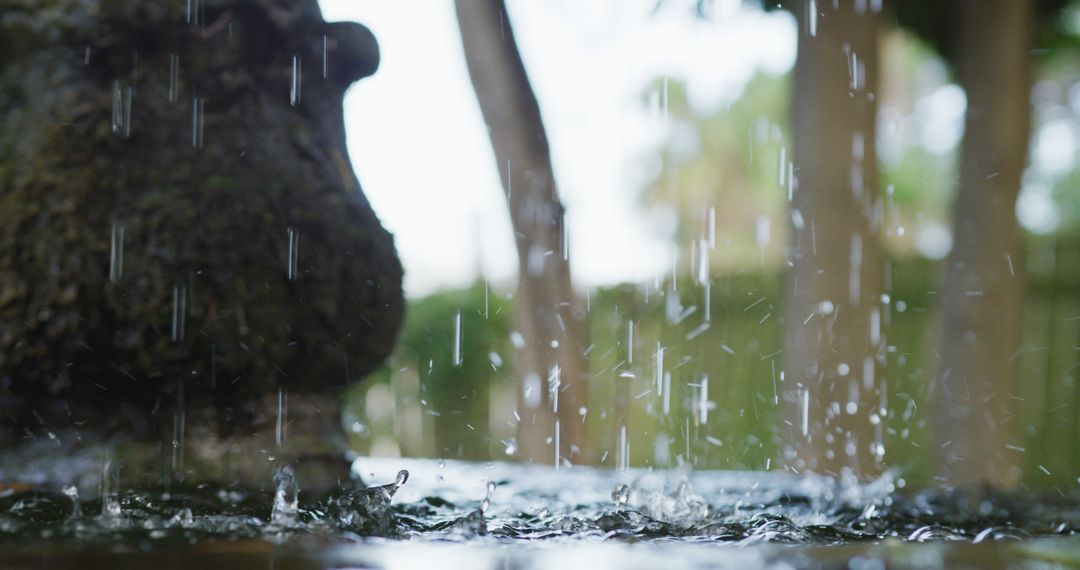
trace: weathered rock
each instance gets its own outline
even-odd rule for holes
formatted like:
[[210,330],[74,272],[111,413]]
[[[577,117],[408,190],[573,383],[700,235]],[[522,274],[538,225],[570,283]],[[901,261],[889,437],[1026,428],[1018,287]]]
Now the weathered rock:
[[[346,386],[379,365],[392,348],[403,314],[402,271],[391,240],[364,198],[346,157],[342,100],[347,85],[376,71],[379,55],[374,36],[360,24],[323,22],[316,0],[199,0],[160,2],[137,0],[0,0],[0,299],[0,447],[56,435],[64,446],[129,437],[157,450],[173,476],[197,478],[235,463],[221,478],[269,477],[273,469],[262,462],[328,453],[339,426],[336,403]],[[289,437],[280,442],[279,393],[283,404]],[[188,463],[177,464],[175,448],[188,449]],[[225,448],[237,450],[230,462],[222,459]],[[307,401],[293,414],[285,404]],[[265,452],[250,458],[253,445]]]

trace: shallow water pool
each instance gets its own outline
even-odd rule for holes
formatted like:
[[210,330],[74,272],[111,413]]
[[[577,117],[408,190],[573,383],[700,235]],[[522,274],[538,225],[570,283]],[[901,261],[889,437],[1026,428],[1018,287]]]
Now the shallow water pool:
[[945,568],[1080,567],[1080,501],[1073,497],[1001,496],[977,499],[947,492],[908,493],[890,476],[866,485],[841,485],[829,479],[754,472],[606,470],[508,464],[360,458],[353,467],[373,488],[322,498],[306,497],[301,484],[282,472],[276,489],[263,492],[205,488],[118,492],[84,501],[69,493],[29,489],[0,491],[0,567],[217,568],[605,568]]

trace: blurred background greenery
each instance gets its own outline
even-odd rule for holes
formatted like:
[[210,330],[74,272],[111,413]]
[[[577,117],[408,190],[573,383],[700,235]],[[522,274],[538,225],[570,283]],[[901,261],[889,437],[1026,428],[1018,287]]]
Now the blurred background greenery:
[[[580,290],[587,313],[588,405],[578,412],[586,418],[593,462],[610,467],[691,465],[696,468],[773,469],[785,429],[777,393],[783,340],[781,320],[787,199],[782,166],[790,155],[791,76],[758,73],[733,103],[708,112],[693,107],[677,78],[658,77],[641,96],[641,105],[664,115],[668,125],[658,152],[640,158],[651,177],[638,195],[642,206],[669,223],[674,268],[650,281]],[[884,306],[884,464],[921,484],[932,478],[932,360],[936,349],[941,266],[950,246],[949,210],[957,180],[957,156],[964,126],[965,98],[948,64],[926,43],[900,27],[890,27],[882,33],[878,125],[878,154],[885,205],[884,249],[887,255]],[[1080,103],[1080,2],[1054,14],[1055,39],[1036,50],[1030,158],[1016,210],[1025,232],[1027,263],[1022,340],[1014,358],[1019,368],[1017,425],[1022,435],[1024,485],[1043,488],[1075,486],[1080,472],[1080,287],[1080,171],[1077,167]],[[515,406],[520,381],[515,372],[514,294],[509,286],[480,279],[469,288],[440,291],[412,300],[401,341],[392,359],[376,377],[356,387],[347,405],[346,420],[353,449],[362,454],[495,460],[517,457]]]

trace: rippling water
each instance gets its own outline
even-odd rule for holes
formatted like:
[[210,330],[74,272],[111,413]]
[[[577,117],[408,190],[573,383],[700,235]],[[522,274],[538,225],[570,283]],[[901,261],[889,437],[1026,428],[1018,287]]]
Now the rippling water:
[[1080,502],[1074,497],[998,497],[978,500],[952,493],[905,493],[890,476],[867,485],[839,485],[825,478],[797,478],[778,473],[569,469],[509,464],[361,458],[354,467],[372,487],[323,499],[309,499],[287,469],[278,473],[276,493],[264,493],[204,488],[160,492],[128,491],[81,501],[73,487],[56,491],[7,489],[0,494],[0,568],[46,565],[53,567],[187,567],[193,565],[237,568],[378,567],[563,568],[567,566],[605,568],[700,567],[704,568],[807,567],[890,568],[897,567],[1080,567],[1080,538],[1070,538],[1080,530]]

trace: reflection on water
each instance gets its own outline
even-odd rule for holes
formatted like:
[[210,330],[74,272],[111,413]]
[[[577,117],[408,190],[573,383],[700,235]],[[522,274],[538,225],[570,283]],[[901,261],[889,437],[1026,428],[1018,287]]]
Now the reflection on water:
[[53,491],[10,487],[0,492],[0,567],[38,561],[62,566],[97,555],[106,566],[149,565],[165,553],[202,563],[260,567],[413,567],[435,563],[450,566],[556,568],[570,562],[578,566],[653,567],[672,564],[695,567],[810,567],[862,560],[853,567],[940,566],[963,562],[981,567],[1025,561],[1035,564],[1080,564],[1080,544],[1069,538],[1080,529],[1080,500],[997,497],[982,500],[943,492],[907,494],[889,476],[864,486],[772,473],[740,472],[621,472],[583,468],[565,469],[511,464],[360,458],[353,467],[372,487],[321,499],[308,497],[289,469],[280,469],[274,493],[204,488],[152,492],[104,490],[104,497],[80,498],[72,487]]

